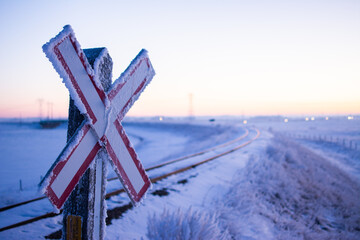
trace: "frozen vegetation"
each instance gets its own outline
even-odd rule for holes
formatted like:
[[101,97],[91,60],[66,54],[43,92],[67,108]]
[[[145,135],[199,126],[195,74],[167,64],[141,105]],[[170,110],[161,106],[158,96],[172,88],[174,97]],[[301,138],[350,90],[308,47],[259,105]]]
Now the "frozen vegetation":
[[220,215],[221,222],[228,227],[230,234],[238,239],[356,239],[360,236],[360,217],[359,213],[360,205],[360,186],[343,171],[329,163],[325,158],[314,153],[310,150],[294,142],[279,136],[275,136],[264,150],[262,155],[253,155],[248,162],[247,166],[236,174],[233,185],[223,198],[218,202],[217,209]]

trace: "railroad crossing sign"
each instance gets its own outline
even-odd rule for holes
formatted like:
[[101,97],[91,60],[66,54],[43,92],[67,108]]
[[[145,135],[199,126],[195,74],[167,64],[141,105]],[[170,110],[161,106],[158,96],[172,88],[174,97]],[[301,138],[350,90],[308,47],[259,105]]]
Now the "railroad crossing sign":
[[60,209],[84,173],[101,149],[105,149],[108,157],[114,169],[133,203],[137,205],[151,184],[150,180],[147,175],[121,124],[121,120],[151,80],[155,74],[146,50],[140,52],[125,71],[113,84],[106,93],[101,85],[101,81],[96,73],[98,69],[91,67],[70,26],[68,24],[58,35],[43,46],[43,50],[66,85],[75,104],[80,111],[86,118],[75,134],[65,147],[47,174],[46,179],[45,193],[56,208]]

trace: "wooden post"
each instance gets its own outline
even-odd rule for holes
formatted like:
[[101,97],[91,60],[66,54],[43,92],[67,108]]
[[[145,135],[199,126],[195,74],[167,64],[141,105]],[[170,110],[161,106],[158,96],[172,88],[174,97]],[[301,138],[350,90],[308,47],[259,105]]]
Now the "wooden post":
[[[105,224],[105,177],[106,165],[104,157],[107,157],[101,150],[95,159],[94,163],[86,171],[64,205],[63,218],[63,230],[62,239],[103,239],[103,235]],[[112,65],[112,61],[109,54],[101,54],[104,48],[96,48],[94,49],[84,49],[84,52],[90,64],[93,68],[96,60],[98,72],[95,71],[104,88],[105,92],[111,87]],[[68,142],[82,123],[84,119],[75,105],[73,100],[70,97],[69,112],[69,117],[67,137]]]

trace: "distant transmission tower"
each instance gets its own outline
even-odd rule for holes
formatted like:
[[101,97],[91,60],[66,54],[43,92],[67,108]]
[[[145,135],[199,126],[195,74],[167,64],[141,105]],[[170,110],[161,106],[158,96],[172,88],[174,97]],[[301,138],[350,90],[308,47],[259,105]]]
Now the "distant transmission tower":
[[39,117],[40,121],[42,118],[42,107],[44,100],[45,99],[38,99],[39,107]]
[[53,117],[53,103],[51,102],[47,102],[47,107],[48,107],[47,111],[48,109],[47,116],[48,119],[52,119]]
[[193,119],[194,118],[193,103],[193,95],[191,92],[189,95],[189,119]]

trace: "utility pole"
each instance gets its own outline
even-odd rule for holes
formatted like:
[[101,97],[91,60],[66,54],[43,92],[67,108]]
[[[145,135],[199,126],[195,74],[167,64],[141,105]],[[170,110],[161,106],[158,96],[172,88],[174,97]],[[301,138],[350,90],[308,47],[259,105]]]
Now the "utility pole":
[[189,95],[189,119],[193,119],[194,117],[193,102],[193,95],[191,92]]

